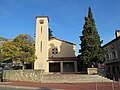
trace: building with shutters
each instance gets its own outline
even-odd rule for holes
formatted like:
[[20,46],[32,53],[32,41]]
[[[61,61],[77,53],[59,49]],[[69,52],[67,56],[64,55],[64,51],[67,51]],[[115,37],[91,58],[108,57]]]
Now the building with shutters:
[[116,79],[120,78],[120,30],[116,30],[116,34],[115,32],[116,36],[117,37],[103,46],[103,47],[106,53],[105,58],[106,62],[105,60],[105,68],[106,76],[109,78],[113,79],[113,77]]

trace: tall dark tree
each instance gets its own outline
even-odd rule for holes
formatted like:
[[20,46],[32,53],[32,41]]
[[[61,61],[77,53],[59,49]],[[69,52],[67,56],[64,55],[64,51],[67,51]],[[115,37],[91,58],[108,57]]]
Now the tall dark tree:
[[53,38],[53,34],[51,33],[53,32],[49,27],[49,39]]
[[97,66],[99,62],[103,62],[104,58],[104,51],[101,46],[102,41],[100,41],[100,37],[97,31],[97,30],[94,19],[93,17],[91,8],[89,7],[88,15],[89,16],[85,17],[85,23],[83,27],[82,36],[80,36],[81,43],[80,46],[81,46],[80,53],[80,60],[82,60],[86,65],[87,63],[88,67],[93,67],[91,66],[97,67]]

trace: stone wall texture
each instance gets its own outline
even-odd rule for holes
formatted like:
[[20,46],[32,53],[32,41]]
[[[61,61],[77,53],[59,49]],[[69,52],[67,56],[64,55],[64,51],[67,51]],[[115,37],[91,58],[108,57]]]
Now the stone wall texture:
[[4,70],[3,77],[3,79],[8,80],[22,81],[26,81],[35,82],[41,82],[43,76],[44,70]]

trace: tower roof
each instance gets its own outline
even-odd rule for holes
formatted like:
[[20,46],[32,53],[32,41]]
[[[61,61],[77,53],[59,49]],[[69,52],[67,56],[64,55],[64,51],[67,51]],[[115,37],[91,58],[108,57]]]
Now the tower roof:
[[36,16],[36,18],[47,18],[48,20],[49,23],[49,17],[47,16]]

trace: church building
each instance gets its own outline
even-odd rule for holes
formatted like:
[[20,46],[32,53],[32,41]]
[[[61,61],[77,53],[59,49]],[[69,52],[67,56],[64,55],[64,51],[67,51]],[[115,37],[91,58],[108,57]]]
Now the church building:
[[59,73],[76,73],[77,71],[77,66],[76,49],[76,44],[63,40],[57,38],[53,38],[49,39],[49,17],[47,16],[37,16],[36,19],[36,34],[35,47],[36,51],[35,53],[37,57],[37,59],[35,61],[34,65],[34,69],[43,69],[48,73],[53,73],[51,72],[56,73],[54,72]]

